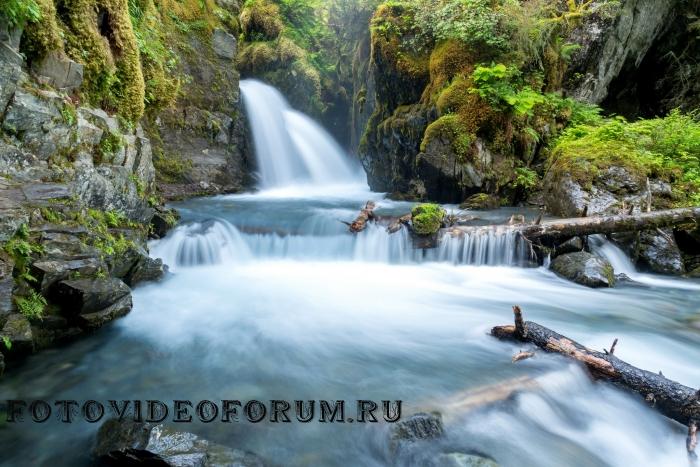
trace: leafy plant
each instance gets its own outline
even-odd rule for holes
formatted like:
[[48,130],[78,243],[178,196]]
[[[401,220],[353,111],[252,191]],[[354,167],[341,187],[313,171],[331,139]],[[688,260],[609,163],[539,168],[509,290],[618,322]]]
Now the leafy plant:
[[3,17],[8,23],[11,28],[24,26],[28,22],[38,22],[41,18],[41,11],[39,6],[35,0],[0,0],[0,17]]
[[546,97],[541,93],[534,90],[529,86],[520,85],[521,73],[515,66],[507,66],[500,63],[487,66],[477,66],[472,75],[475,87],[471,92],[476,93],[495,107],[504,107],[512,109],[516,114],[532,116],[534,107],[546,101]]
[[4,345],[7,350],[11,350],[12,346],[11,340],[6,336],[2,336],[2,340]]
[[15,297],[15,302],[20,313],[30,320],[41,319],[43,316],[47,302],[45,298],[41,294],[37,293],[34,289],[30,289],[27,295]]

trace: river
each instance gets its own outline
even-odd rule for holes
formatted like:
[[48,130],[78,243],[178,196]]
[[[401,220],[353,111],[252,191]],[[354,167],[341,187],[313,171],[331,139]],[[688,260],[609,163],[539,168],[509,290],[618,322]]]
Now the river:
[[[164,239],[152,242],[151,255],[163,258],[173,272],[164,281],[135,288],[133,312],[86,339],[35,355],[3,378],[1,399],[172,399],[403,400],[403,415],[433,409],[443,413],[447,436],[439,442],[424,444],[401,464],[436,465],[439,452],[479,452],[491,456],[503,466],[686,466],[685,431],[643,404],[640,399],[607,385],[592,383],[580,369],[561,357],[542,355],[514,364],[510,360],[521,346],[497,341],[486,334],[492,326],[512,322],[511,305],[519,304],[527,317],[595,349],[607,348],[618,337],[616,356],[692,387],[700,387],[700,333],[687,325],[700,311],[700,282],[638,274],[616,248],[602,240],[596,247],[635,280],[612,289],[589,289],[563,280],[544,268],[527,267],[527,249],[510,238],[451,240],[430,251],[414,250],[405,232],[390,235],[376,225],[353,237],[341,221],[350,221],[368,198],[377,201],[379,214],[404,214],[411,206],[369,191],[352,161],[320,161],[313,144],[321,130],[277,101],[273,92],[256,83],[243,82],[246,103],[274,113],[260,121],[277,121],[277,127],[254,134],[260,159],[261,137],[280,142],[279,132],[288,132],[286,170],[262,173],[260,192],[195,199],[172,204],[183,214],[180,225]],[[186,424],[180,427],[222,444],[247,449],[281,465],[390,465],[386,424],[257,423]],[[43,424],[0,424],[2,465],[79,465],[86,462],[97,426],[84,423],[63,424],[53,421]],[[525,376],[536,378],[541,388],[484,410],[461,412],[453,403],[463,392]],[[520,208],[477,213],[485,224],[504,221],[515,211],[534,216]],[[324,154],[340,150],[324,139]],[[267,163],[285,151],[271,148]]]

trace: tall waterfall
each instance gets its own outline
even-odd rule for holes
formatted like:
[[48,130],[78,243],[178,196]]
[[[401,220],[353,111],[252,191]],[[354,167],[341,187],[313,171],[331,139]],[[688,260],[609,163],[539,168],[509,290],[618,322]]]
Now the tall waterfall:
[[354,167],[347,155],[331,136],[319,125],[303,113],[293,110],[279,91],[272,87],[256,80],[242,80],[240,87],[251,128],[260,178],[260,187],[265,189],[285,187],[295,185],[312,185],[316,186],[364,183],[364,177],[359,167]]

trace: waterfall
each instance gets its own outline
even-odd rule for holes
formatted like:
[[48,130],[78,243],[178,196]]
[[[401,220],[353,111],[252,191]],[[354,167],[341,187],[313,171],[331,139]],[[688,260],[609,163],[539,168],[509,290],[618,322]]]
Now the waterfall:
[[349,184],[366,184],[361,168],[353,166],[348,156],[329,134],[319,125],[303,113],[293,110],[279,91],[272,87],[256,80],[242,80],[240,87],[253,138],[260,179],[260,188],[267,189],[300,185],[323,186]]
[[516,234],[488,229],[472,234],[454,237],[447,233],[440,239],[438,247],[431,249],[418,249],[413,247],[411,236],[405,228],[394,234],[387,233],[384,226],[373,224],[357,235],[349,235],[337,221],[329,218],[317,222],[303,233],[283,234],[275,232],[263,233],[244,233],[224,219],[184,224],[178,227],[166,238],[151,243],[152,254],[159,257],[174,268],[217,264],[235,264],[255,259],[323,260],[337,260],[399,264],[412,264],[426,262],[445,262],[456,264],[500,266],[526,266],[530,258],[530,251],[525,241]]

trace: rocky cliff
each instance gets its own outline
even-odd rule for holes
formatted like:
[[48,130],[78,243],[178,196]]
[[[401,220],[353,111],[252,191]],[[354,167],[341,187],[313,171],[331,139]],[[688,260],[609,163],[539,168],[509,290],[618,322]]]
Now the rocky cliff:
[[241,190],[250,182],[245,122],[242,116],[235,59],[237,51],[238,7],[235,2],[173,4],[166,0],[61,2],[41,0],[21,18],[15,9],[0,12],[0,309],[0,375],[5,365],[31,353],[89,332],[130,311],[132,305],[130,287],[143,281],[160,279],[167,270],[162,261],[148,257],[146,239],[164,235],[177,216],[161,206],[162,199]]

